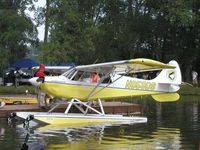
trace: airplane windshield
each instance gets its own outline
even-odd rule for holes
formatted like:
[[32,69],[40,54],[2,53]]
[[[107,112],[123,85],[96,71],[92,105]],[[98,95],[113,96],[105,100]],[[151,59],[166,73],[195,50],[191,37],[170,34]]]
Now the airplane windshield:
[[74,68],[69,69],[67,72],[66,72],[61,75],[64,76],[69,79],[71,79],[71,78],[74,74],[76,71]]

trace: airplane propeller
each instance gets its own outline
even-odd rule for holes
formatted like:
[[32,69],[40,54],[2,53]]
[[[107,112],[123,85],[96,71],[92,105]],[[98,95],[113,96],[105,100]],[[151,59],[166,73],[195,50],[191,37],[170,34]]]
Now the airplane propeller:
[[35,81],[44,83],[45,79],[45,77],[40,77]]

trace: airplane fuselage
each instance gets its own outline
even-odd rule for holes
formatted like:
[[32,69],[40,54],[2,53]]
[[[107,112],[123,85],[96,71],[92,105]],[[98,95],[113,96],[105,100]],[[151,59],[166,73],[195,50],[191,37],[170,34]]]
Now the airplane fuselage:
[[[80,100],[87,100],[106,99],[126,97],[146,95],[152,95],[166,93],[173,93],[179,90],[181,82],[181,74],[180,69],[176,61],[170,61],[168,65],[157,62],[150,60],[143,59],[139,59],[140,61],[135,62],[136,66],[131,59],[130,64],[127,64],[127,61],[123,61],[107,63],[90,65],[83,66],[79,66],[71,68],[61,75],[59,76],[47,76],[42,83],[37,81],[36,82],[37,78],[33,78],[29,81],[34,85],[39,86],[41,90],[45,93],[51,98],[62,98],[69,99],[76,98]],[[144,71],[154,70],[160,67],[168,67],[168,69],[163,69],[157,70],[157,72],[153,74],[153,78]],[[91,77],[95,74],[99,75],[100,79],[97,83],[92,83]],[[145,68],[145,64],[151,66],[151,68]],[[138,72],[135,70],[139,70]],[[133,68],[132,70],[131,65]]]
[[[110,77],[112,81],[116,80],[114,83],[102,83],[97,86],[97,82],[96,84],[88,82],[74,81],[68,79],[63,76],[55,77],[47,77],[45,78],[45,82],[40,84],[40,88],[52,98],[56,97],[69,99],[74,98],[76,98],[82,100],[94,100],[99,98],[100,99],[107,99],[123,97],[137,96],[144,95],[149,95],[157,93],[157,83],[153,81],[149,80],[145,80],[129,77],[119,77],[122,75],[115,75],[114,77]],[[161,92],[169,92],[163,89],[163,91],[158,91]],[[93,91],[89,98],[88,97],[87,99],[88,95]],[[121,78],[119,79],[117,80],[117,78]]]

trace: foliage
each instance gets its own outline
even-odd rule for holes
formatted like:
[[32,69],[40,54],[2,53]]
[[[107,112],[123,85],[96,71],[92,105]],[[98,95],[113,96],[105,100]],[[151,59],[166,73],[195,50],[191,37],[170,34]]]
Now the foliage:
[[36,38],[36,30],[30,18],[25,15],[26,4],[27,5],[31,4],[31,1],[20,0],[16,1],[12,1],[8,0],[8,1],[1,0],[0,3],[0,58],[1,60],[0,65],[0,69],[1,71],[11,63],[12,63],[20,58],[22,58],[26,55],[28,44],[33,43],[33,42]]
[[[11,5],[2,0],[0,6],[0,19],[5,21],[0,21],[0,42],[0,58],[4,59],[4,63],[1,64],[0,68],[13,61],[23,56],[26,52],[26,44],[35,39],[35,33],[33,29],[34,25],[31,22],[30,18],[24,15],[24,10],[28,7],[35,12],[37,25],[45,24],[45,39],[38,44],[39,54],[41,62],[56,65],[72,61],[78,64],[84,64],[142,57],[154,59],[167,63],[172,59],[177,60],[181,67],[184,80],[188,81],[192,78],[190,73],[193,68],[200,73],[199,63],[198,59],[200,58],[199,48],[200,40],[200,25],[199,21],[200,17],[200,2],[197,0],[190,1],[186,0],[107,0],[46,0],[46,7],[42,8],[40,7],[36,9],[33,4],[33,0],[27,0],[9,1]],[[15,51],[16,47],[20,51]]]
[[197,95],[198,96],[200,92],[200,88],[197,88],[188,86],[185,86],[181,87],[178,93],[181,95]]
[[80,13],[79,12],[77,1],[73,0],[67,0],[69,1],[61,0],[60,1],[56,1],[51,5],[53,5],[50,9],[51,18],[49,19],[50,29],[51,27],[49,41],[48,43],[41,43],[40,48],[41,50],[40,57],[43,62],[47,62],[54,65],[68,61],[73,61],[77,63],[88,63],[90,60],[93,61],[92,54],[94,51],[94,44],[92,40],[97,31],[95,27],[91,26],[90,25],[90,20],[84,20],[84,16]]

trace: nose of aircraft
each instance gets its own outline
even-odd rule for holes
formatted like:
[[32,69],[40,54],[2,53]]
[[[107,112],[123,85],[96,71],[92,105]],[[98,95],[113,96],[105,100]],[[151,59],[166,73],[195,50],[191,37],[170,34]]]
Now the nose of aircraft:
[[39,82],[37,81],[38,77],[34,77],[30,79],[29,78],[29,82],[33,85],[37,86],[42,82]]

